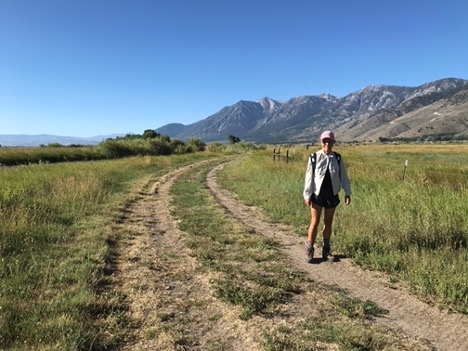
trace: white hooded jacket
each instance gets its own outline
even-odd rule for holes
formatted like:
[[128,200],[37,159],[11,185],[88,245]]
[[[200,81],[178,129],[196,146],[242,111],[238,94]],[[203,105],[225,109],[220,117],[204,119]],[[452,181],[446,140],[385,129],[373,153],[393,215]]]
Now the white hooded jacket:
[[310,197],[313,193],[319,196],[320,190],[328,167],[330,173],[332,186],[335,196],[343,188],[346,196],[351,196],[351,187],[349,179],[347,175],[343,159],[338,162],[336,155],[333,151],[328,155],[321,150],[316,153],[316,164],[315,171],[313,173],[311,157],[309,157],[305,178],[305,183],[303,195],[304,200],[310,199]]

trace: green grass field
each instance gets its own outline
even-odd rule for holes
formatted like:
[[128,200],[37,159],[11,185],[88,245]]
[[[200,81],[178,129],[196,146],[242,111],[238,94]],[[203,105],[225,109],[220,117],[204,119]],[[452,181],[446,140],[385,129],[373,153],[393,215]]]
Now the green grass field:
[[[101,350],[113,348],[124,332],[125,308],[123,298],[107,287],[104,268],[113,248],[109,245],[112,223],[123,207],[134,198],[145,183],[179,166],[221,154],[208,152],[166,157],[138,157],[106,161],[63,163],[0,168],[0,350]],[[387,272],[423,298],[468,314],[468,222],[465,218],[468,211],[468,145],[387,145],[339,146],[335,149],[342,154],[353,186],[352,205],[339,205],[332,240],[333,249],[346,255],[364,267]],[[290,162],[273,162],[270,149],[248,152],[241,149],[232,151],[245,153],[245,157],[227,165],[220,175],[220,181],[226,187],[236,192],[241,200],[262,209],[272,220],[292,225],[295,233],[305,237],[310,215],[302,200],[303,179],[309,150],[297,147],[290,149]],[[221,297],[229,293],[231,285],[220,280],[218,292]],[[246,307],[245,317],[264,307],[255,304]],[[267,311],[274,311],[275,294],[272,301],[265,301]],[[402,178],[405,159],[408,166],[404,182]],[[266,260],[270,252],[267,248],[261,255]],[[222,218],[212,225],[224,227]]]

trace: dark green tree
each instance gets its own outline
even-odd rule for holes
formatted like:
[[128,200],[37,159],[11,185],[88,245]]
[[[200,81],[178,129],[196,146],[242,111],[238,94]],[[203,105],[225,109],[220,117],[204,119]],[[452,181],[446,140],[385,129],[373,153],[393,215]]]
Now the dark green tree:
[[229,135],[228,139],[230,144],[235,144],[240,142],[241,140],[241,139],[233,135]]
[[148,129],[144,131],[143,136],[144,139],[153,139],[161,135],[154,130]]

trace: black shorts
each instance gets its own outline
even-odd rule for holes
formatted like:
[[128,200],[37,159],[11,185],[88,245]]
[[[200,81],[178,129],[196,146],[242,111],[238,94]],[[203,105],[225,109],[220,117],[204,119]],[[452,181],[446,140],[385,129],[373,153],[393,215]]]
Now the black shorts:
[[324,196],[320,195],[312,194],[310,198],[311,202],[321,207],[326,208],[333,208],[337,207],[340,202],[339,196],[337,195],[332,195]]

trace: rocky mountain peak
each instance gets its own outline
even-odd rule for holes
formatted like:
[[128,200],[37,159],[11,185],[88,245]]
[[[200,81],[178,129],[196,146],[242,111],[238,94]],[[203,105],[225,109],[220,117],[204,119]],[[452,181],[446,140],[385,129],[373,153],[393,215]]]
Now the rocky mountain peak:
[[332,102],[335,102],[339,99],[335,96],[327,93],[323,93],[323,94],[318,95],[318,97],[324,100]]
[[328,94],[295,97],[283,102],[266,97],[256,101],[241,101],[231,106],[226,107],[205,119],[188,126],[181,133],[169,136],[185,140],[194,136],[207,142],[227,140],[228,135],[232,134],[243,140],[267,143],[290,143],[309,142],[316,139],[324,129],[332,129],[340,141],[361,140],[377,140],[381,138],[424,138],[440,135],[449,135],[453,136],[468,135],[468,81],[456,78],[447,78],[413,87],[384,85],[370,85],[341,98]]
[[262,107],[264,111],[268,112],[272,112],[278,109],[282,104],[282,103],[272,99],[268,97],[265,97],[257,101]]

